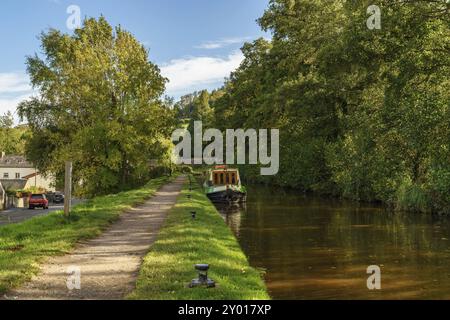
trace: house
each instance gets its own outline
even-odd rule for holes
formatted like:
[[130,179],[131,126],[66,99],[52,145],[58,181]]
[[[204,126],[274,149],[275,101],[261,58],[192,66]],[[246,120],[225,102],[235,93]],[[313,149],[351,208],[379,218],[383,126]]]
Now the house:
[[56,190],[53,185],[54,178],[42,175],[25,157],[14,155],[7,156],[2,152],[0,159],[0,183],[2,183],[4,189],[28,189],[32,187],[41,188],[51,192]]

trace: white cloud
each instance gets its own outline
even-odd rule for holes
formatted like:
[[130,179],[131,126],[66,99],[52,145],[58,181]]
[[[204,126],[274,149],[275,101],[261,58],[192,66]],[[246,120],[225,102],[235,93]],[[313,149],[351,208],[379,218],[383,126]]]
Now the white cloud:
[[[225,78],[240,65],[244,58],[243,54],[238,50],[225,57],[204,56],[190,57],[172,60],[161,67],[162,75],[170,80],[167,86],[167,94],[177,97],[196,91],[206,89],[210,90],[218,87],[222,85]],[[0,114],[10,111],[16,114],[16,109],[19,103],[36,94],[30,85],[28,76],[23,72],[17,72],[15,73],[0,73]],[[18,120],[16,115],[16,121]]]
[[225,58],[213,57],[192,57],[181,59],[176,59],[171,61],[166,65],[161,67],[161,71],[164,77],[168,78],[170,81],[167,86],[167,91],[169,95],[180,96],[197,90],[206,89],[210,89],[214,86],[220,86],[226,77],[240,65],[244,58],[243,54],[239,50],[232,53]]
[[[8,111],[10,111],[14,114],[16,113],[16,109],[19,103],[33,95],[33,91],[31,85],[30,85],[28,76],[23,72],[18,72],[14,73],[0,73],[0,115],[2,115]],[[17,115],[15,117],[16,121],[18,120]]]
[[2,115],[9,111],[10,111],[15,115],[16,121],[17,119],[16,109],[20,102],[26,100],[32,96],[31,92],[30,94],[21,95],[16,97],[10,98],[4,98],[0,97],[0,115]]
[[200,49],[205,49],[210,50],[215,49],[219,49],[230,45],[242,43],[250,39],[250,37],[237,37],[235,38],[226,38],[214,41],[209,41],[205,42],[200,45],[195,47],[195,48]]
[[0,95],[14,93],[27,91],[31,91],[31,86],[30,86],[28,77],[24,73],[18,72],[20,73],[0,73]]

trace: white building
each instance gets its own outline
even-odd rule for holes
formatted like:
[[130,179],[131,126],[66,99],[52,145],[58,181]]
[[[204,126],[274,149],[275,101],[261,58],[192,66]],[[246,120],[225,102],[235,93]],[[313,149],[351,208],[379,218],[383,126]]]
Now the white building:
[[7,156],[2,152],[0,160],[0,181],[5,189],[9,189],[13,186],[18,189],[27,189],[33,187],[37,187],[53,193],[55,190],[53,183],[54,179],[50,177],[46,177],[39,173],[35,167],[22,156]]

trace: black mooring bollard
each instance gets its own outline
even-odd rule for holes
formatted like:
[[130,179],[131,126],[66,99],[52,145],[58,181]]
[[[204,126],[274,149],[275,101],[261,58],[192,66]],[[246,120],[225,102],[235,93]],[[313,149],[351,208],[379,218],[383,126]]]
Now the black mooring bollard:
[[216,287],[216,284],[214,280],[208,278],[208,271],[210,267],[208,264],[199,264],[195,265],[195,267],[196,272],[197,271],[199,275],[197,279],[193,279],[190,285],[188,286],[191,288],[199,287],[203,286],[208,288],[212,288]]

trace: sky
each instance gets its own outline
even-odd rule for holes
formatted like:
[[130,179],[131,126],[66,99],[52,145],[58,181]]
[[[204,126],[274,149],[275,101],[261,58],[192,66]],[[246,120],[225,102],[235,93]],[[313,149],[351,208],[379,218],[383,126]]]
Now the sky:
[[0,103],[0,115],[9,110],[14,113],[18,103],[37,93],[30,86],[25,63],[26,57],[40,52],[39,33],[54,28],[70,34],[72,32],[67,25],[67,21],[71,22],[72,12],[69,7],[73,5],[78,6],[82,18],[104,16],[113,26],[120,25],[131,33],[150,50],[150,60],[160,66],[163,75],[169,79],[166,94],[177,99],[182,95],[198,90],[218,88],[234,69],[238,67],[243,58],[240,48],[244,42],[267,36],[256,23],[256,19],[262,16],[269,0],[0,0]]

